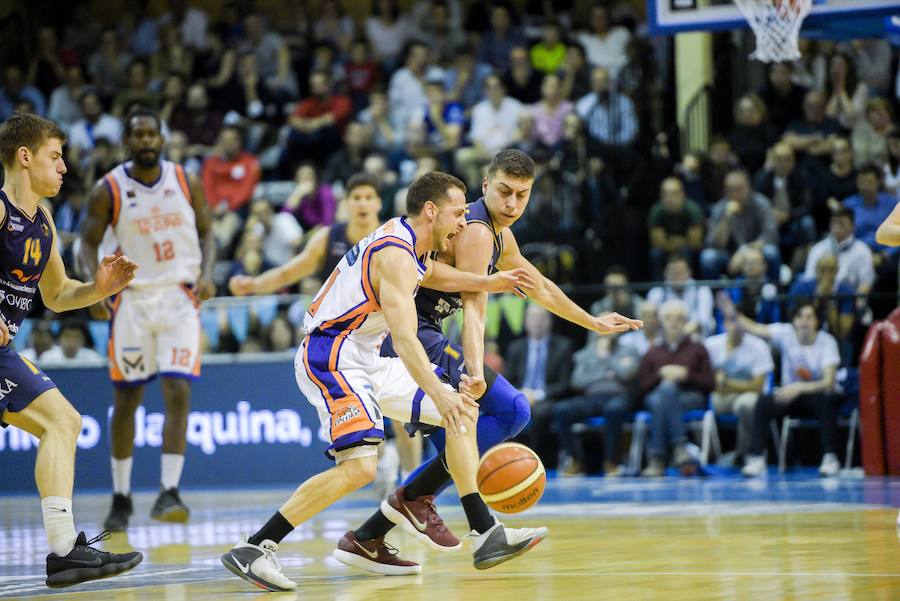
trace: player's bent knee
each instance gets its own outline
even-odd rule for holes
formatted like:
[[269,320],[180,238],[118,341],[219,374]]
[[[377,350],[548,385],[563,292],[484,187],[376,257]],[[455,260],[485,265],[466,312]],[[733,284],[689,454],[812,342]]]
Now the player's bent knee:
[[54,424],[60,433],[77,440],[82,430],[82,415],[71,405],[67,401],[54,418]]
[[531,406],[526,397],[522,393],[518,393],[513,400],[513,415],[510,427],[510,438],[519,434],[527,425],[531,418]]
[[356,490],[374,481],[376,475],[378,462],[377,447],[373,445],[362,445],[341,451],[336,454],[337,465],[346,479],[349,490]]

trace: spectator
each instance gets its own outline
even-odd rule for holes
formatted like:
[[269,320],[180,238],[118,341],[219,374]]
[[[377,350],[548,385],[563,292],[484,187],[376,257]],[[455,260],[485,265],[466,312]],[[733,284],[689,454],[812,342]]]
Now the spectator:
[[[294,215],[286,211],[275,213],[272,205],[267,199],[258,199],[251,204],[250,213],[245,224],[243,246],[245,252],[255,252],[259,253],[258,262],[254,257],[243,262],[245,267],[249,265],[253,269],[242,272],[253,275],[258,275],[259,271],[266,269],[273,265],[283,265],[295,256],[303,237],[303,231]],[[237,254],[242,254],[240,248]]]
[[868,39],[855,39],[850,41],[848,49],[858,71],[860,80],[868,86],[873,95],[884,96],[888,95],[890,84],[890,71],[892,59],[891,47],[885,39],[870,38]]
[[254,53],[256,60],[256,72],[260,80],[271,94],[283,99],[296,98],[299,92],[299,86],[290,64],[290,52],[282,37],[277,33],[267,30],[262,16],[256,13],[251,13],[245,17],[244,24],[246,32],[246,48]]
[[103,100],[110,100],[118,91],[126,70],[131,61],[130,55],[121,48],[115,28],[106,27],[100,36],[99,47],[95,46],[96,50],[88,59],[88,71],[91,81],[98,91]]
[[156,81],[160,81],[167,73],[178,73],[187,79],[191,77],[194,65],[194,52],[184,44],[180,31],[171,25],[160,26],[159,33],[162,44],[161,51],[153,55],[150,60],[151,78]]
[[54,212],[54,220],[57,231],[57,241],[60,254],[67,269],[71,272],[75,265],[75,257],[78,257],[81,225],[88,213],[88,204],[84,181],[74,178],[65,181],[61,196],[63,200],[56,208]]
[[777,246],[778,238],[777,227],[771,205],[765,197],[752,190],[747,172],[741,169],[730,171],[725,180],[725,197],[713,206],[706,241],[707,248],[702,251],[700,257],[701,278],[712,279],[720,277],[729,255],[746,244],[760,247],[769,266],[770,277],[776,280],[781,263],[780,254]]
[[686,198],[683,184],[677,177],[669,177],[662,182],[660,189],[660,200],[651,207],[648,219],[650,246],[650,255],[652,278],[656,280],[662,279],[667,257],[674,252],[687,258],[690,263],[694,263],[703,243],[703,226],[704,216],[703,209],[692,200]]
[[725,319],[725,332],[706,339],[705,344],[715,375],[716,386],[711,398],[715,414],[735,414],[738,418],[736,453],[734,463],[744,460],[747,454],[751,440],[753,428],[753,412],[766,383],[766,378],[775,370],[771,352],[766,342],[756,336],[745,332],[737,319],[733,317]]
[[354,121],[348,124],[343,137],[343,145],[329,157],[323,176],[324,181],[331,184],[341,184],[349,179],[354,174],[362,171],[365,157],[370,150],[372,138],[372,128],[358,121]]
[[837,256],[830,254],[825,254],[819,258],[815,266],[814,276],[810,278],[805,276],[797,279],[791,287],[790,292],[794,298],[801,298],[814,299],[817,312],[824,320],[828,330],[839,340],[847,339],[854,325],[855,313],[854,296],[855,292],[853,288],[837,279],[838,263]]
[[854,236],[855,222],[855,212],[849,208],[841,207],[830,216],[830,234],[812,247],[807,258],[805,272],[807,278],[815,278],[816,268],[821,258],[830,255],[837,257],[837,271],[835,276],[838,283],[848,285],[857,295],[868,296],[875,281],[872,252],[868,245]]
[[373,136],[373,145],[375,149],[383,153],[389,153],[394,149],[396,140],[393,128],[390,122],[387,95],[383,89],[376,88],[369,97],[369,106],[360,113],[358,118],[360,122],[367,125],[371,128]]
[[74,50],[82,61],[93,51],[102,33],[102,23],[95,17],[91,4],[88,0],[76,0],[67,4],[72,8],[71,16],[66,21],[63,33],[63,48]]
[[634,347],[618,345],[618,336],[600,336],[590,341],[574,355],[574,369],[571,380],[571,389],[579,395],[559,401],[554,408],[553,426],[559,446],[566,458],[562,467],[563,473],[567,475],[581,475],[585,473],[585,458],[581,453],[583,446],[577,443],[577,436],[570,432],[573,424],[594,416],[603,416],[606,420],[604,435],[604,471],[607,476],[623,475],[620,468],[621,456],[619,444],[624,421],[633,408],[631,384],[637,373],[640,358]]
[[[594,67],[591,76],[592,92],[576,102],[576,112],[585,121],[590,141],[598,154],[606,160],[614,159],[629,148],[637,137],[639,126],[633,103],[629,97],[611,91],[609,73],[605,67]],[[622,161],[616,160],[609,162],[618,163]]]
[[36,87],[26,84],[22,69],[14,64],[7,64],[3,72],[3,85],[0,89],[0,121],[4,121],[13,115],[16,107],[21,101],[26,100],[31,103],[37,115],[45,115],[46,104],[42,93]]
[[886,163],[888,158],[887,137],[893,126],[893,111],[888,101],[883,98],[873,98],[866,103],[865,119],[858,122],[852,133],[851,140],[855,161],[858,166],[868,162]]
[[766,105],[756,94],[747,94],[740,99],[736,105],[734,113],[735,125],[728,137],[732,148],[739,158],[742,164],[749,172],[754,173],[761,169],[765,162],[767,151],[777,137],[774,129],[768,121]]
[[778,289],[767,277],[767,268],[765,256],[759,248],[748,246],[738,251],[732,259],[733,269],[738,274],[735,278],[736,285],[729,288],[726,291],[731,301],[737,305],[741,313],[752,317],[755,321],[766,324],[781,321],[781,307],[779,302],[775,299]]
[[58,342],[58,346],[49,349],[41,355],[41,361],[44,366],[80,361],[100,360],[102,358],[94,349],[85,347],[90,338],[86,324],[83,320],[76,318],[67,318],[61,324]]
[[98,139],[104,138],[114,145],[118,145],[121,140],[122,126],[120,120],[104,112],[102,108],[101,98],[97,90],[93,88],[85,88],[80,99],[81,108],[84,118],[76,122],[72,127],[69,133],[68,144],[71,148],[72,162],[78,162],[84,153],[88,153],[93,150]]
[[144,0],[129,7],[123,19],[121,30],[123,37],[127,42],[129,52],[136,57],[146,59],[159,52],[160,44],[157,19],[148,13],[148,2]]
[[351,102],[347,97],[334,94],[331,89],[330,75],[323,71],[315,71],[310,76],[310,97],[297,104],[289,119],[291,129],[279,163],[279,170],[282,177],[292,174],[296,163],[303,160],[322,160],[339,147],[344,126],[351,114]]
[[680,299],[670,299],[660,306],[659,312],[663,333],[663,340],[647,352],[641,360],[638,378],[639,386],[645,405],[652,415],[651,432],[648,448],[648,464],[641,475],[647,477],[658,477],[664,474],[667,453],[671,452],[673,463],[681,469],[683,475],[690,475],[696,471],[696,462],[688,449],[682,414],[686,411],[704,408],[707,404],[707,396],[715,387],[715,379],[707,352],[702,344],[692,341],[686,330],[688,319],[688,307]]
[[721,308],[729,318],[736,316],[745,330],[771,342],[781,355],[781,384],[772,395],[763,395],[757,403],[754,412],[753,437],[742,473],[749,477],[759,476],[766,471],[766,462],[763,454],[766,450],[770,419],[787,415],[793,417],[816,417],[820,421],[823,458],[819,471],[824,476],[835,476],[841,468],[836,455],[838,399],[835,389],[835,372],[841,362],[835,337],[819,329],[821,322],[811,302],[799,303],[794,309],[791,323],[759,324],[737,313],[726,301]]
[[635,349],[639,356],[643,357],[647,352],[651,348],[659,343],[661,339],[661,331],[658,310],[658,306],[651,302],[645,301],[640,304],[636,314],[643,323],[643,327],[640,330],[624,333],[618,343],[621,346],[627,346]]
[[461,103],[468,111],[485,98],[485,81],[493,71],[491,65],[479,61],[474,47],[468,43],[464,43],[456,48],[454,59],[445,73],[445,82],[449,99]]
[[439,70],[431,70],[428,46],[421,42],[413,41],[408,44],[404,52],[404,66],[395,72],[390,81],[388,92],[388,98],[390,110],[390,120],[396,132],[404,132],[409,124],[428,102],[428,98],[425,92],[425,80],[440,75]]
[[188,6],[188,0],[168,0],[169,10],[158,19],[161,27],[170,25],[177,29],[186,46],[193,50],[204,50],[206,46],[206,40],[208,17],[206,13],[200,9]]
[[853,153],[847,138],[835,137],[831,143],[831,161],[829,167],[811,170],[810,174],[813,214],[817,231],[823,231],[828,225],[832,212],[840,207],[840,200],[855,194],[857,190],[856,184],[857,174],[854,164]]
[[789,256],[792,250],[804,251],[807,245],[816,239],[816,229],[815,222],[811,214],[811,204],[809,196],[809,186],[804,175],[797,167],[794,151],[789,145],[782,142],[774,145],[770,150],[765,168],[754,177],[754,189],[771,200],[774,218],[779,229],[779,237],[782,248],[782,256]]
[[295,181],[296,185],[281,210],[284,213],[290,213],[296,218],[304,231],[309,232],[317,227],[331,225],[334,221],[337,203],[330,186],[326,183],[320,182],[316,168],[311,164],[307,163],[299,166],[296,172]]
[[841,126],[848,130],[852,129],[863,114],[869,97],[869,89],[865,82],[858,80],[854,62],[847,54],[838,52],[830,58],[828,78],[825,89],[828,100],[826,106],[826,113],[828,117],[837,120]]
[[135,60],[128,67],[125,74],[125,86],[116,93],[113,102],[112,114],[116,117],[121,119],[126,113],[128,107],[136,103],[151,109],[155,109],[159,106],[160,95],[149,88],[148,67],[143,60]]
[[36,364],[40,364],[44,354],[50,351],[57,355],[60,353],[59,348],[56,344],[50,324],[46,319],[35,320],[30,336],[30,346],[21,352],[20,356]]
[[533,70],[526,46],[514,46],[510,51],[509,68],[504,77],[504,83],[510,96],[525,104],[535,104],[541,97],[541,84],[543,74]]
[[685,325],[685,332],[690,335],[697,333],[704,337],[713,327],[713,298],[711,290],[706,286],[699,286],[692,278],[691,268],[686,258],[679,254],[674,253],[669,255],[665,268],[665,285],[652,288],[648,293],[647,300],[660,307],[669,300],[678,300],[685,304],[688,315],[688,320]]
[[[590,309],[591,315],[598,315],[606,313],[615,312],[625,315],[636,315],[644,300],[641,296],[631,291],[627,271],[621,265],[613,265],[607,269],[603,284],[606,294],[591,305]],[[594,332],[589,332],[589,338],[599,335]]]
[[491,5],[490,20],[490,28],[481,38],[479,53],[479,61],[489,64],[498,72],[506,72],[510,67],[509,59],[511,50],[517,46],[527,45],[525,37],[514,27],[510,5],[498,2]]
[[550,148],[556,149],[562,141],[565,121],[568,115],[573,112],[573,105],[563,97],[561,79],[554,73],[549,73],[544,76],[541,86],[541,100],[530,109],[534,119],[534,134],[538,142]]
[[373,91],[381,76],[379,67],[372,57],[371,48],[365,39],[358,39],[352,42],[349,60],[344,63],[344,79],[347,83],[347,88],[355,106],[362,107],[365,101]]
[[626,48],[632,36],[626,28],[612,25],[608,8],[601,4],[596,4],[591,8],[590,17],[590,31],[579,34],[577,39],[585,49],[588,62],[595,67],[603,67],[614,81],[617,77],[619,70],[626,64],[627,60]]
[[558,73],[565,65],[567,54],[567,48],[563,41],[562,28],[560,23],[555,20],[548,20],[541,26],[541,39],[530,48],[530,60],[534,69],[545,74]]
[[216,141],[223,123],[223,117],[221,113],[210,108],[209,100],[206,88],[202,83],[194,83],[188,89],[184,108],[175,110],[170,123],[172,128],[184,132],[188,139],[189,145],[189,155],[196,157],[205,157],[210,151]]
[[439,78],[429,79],[426,85],[426,95],[428,100],[420,115],[425,128],[429,146],[438,153],[455,151],[461,142],[462,130],[465,121],[464,108],[459,103],[447,100],[443,79]]
[[83,67],[76,63],[66,68],[65,75],[65,82],[53,90],[50,96],[47,118],[57,123],[67,132],[71,129],[75,122],[81,119],[83,115],[79,101],[85,86]]
[[37,50],[29,65],[27,76],[27,82],[37,88],[46,99],[54,89],[63,83],[66,77],[66,60],[74,62],[73,52],[64,52],[60,50],[58,37],[55,29],[51,26],[43,26],[38,29]]
[[842,135],[843,129],[837,121],[827,116],[826,109],[827,98],[821,91],[813,90],[806,94],[803,103],[803,119],[792,123],[783,137],[783,141],[791,146],[800,156],[798,160],[803,167],[810,160],[812,165],[816,165],[816,160],[831,155],[833,137]]
[[208,32],[207,41],[207,48],[203,53],[196,56],[193,62],[193,79],[201,81],[205,83],[210,94],[213,108],[224,113],[231,111],[242,112],[244,108],[238,65],[239,56],[236,48],[230,45],[226,45],[224,29],[220,26]]
[[[898,199],[886,192],[880,190],[881,169],[873,163],[861,164],[857,172],[857,194],[843,200],[843,206],[853,211],[855,223],[855,236],[866,244],[876,253],[883,253],[887,248],[875,241],[875,233],[878,227],[892,211]],[[883,257],[875,256],[876,270]]]
[[240,212],[246,216],[248,204],[260,179],[260,165],[256,157],[243,149],[243,134],[239,127],[230,125],[222,128],[215,148],[203,165],[202,178],[207,201],[213,209],[214,213],[228,211]]
[[459,149],[456,156],[457,165],[467,184],[476,188],[481,185],[482,169],[496,152],[510,145],[515,139],[519,116],[523,109],[520,102],[507,96],[503,83],[498,76],[492,75],[485,79],[485,94],[487,98],[473,107],[469,138],[473,146]]
[[279,315],[272,320],[267,327],[264,334],[265,348],[267,352],[286,352],[292,350],[295,344],[294,328],[286,318]]
[[888,133],[887,140],[888,155],[884,167],[884,182],[885,190],[900,199],[900,129],[894,128]]
[[550,313],[536,304],[529,304],[526,310],[525,327],[526,337],[515,340],[509,346],[506,356],[506,376],[510,383],[524,394],[532,408],[532,420],[520,436],[533,449],[537,452],[545,466],[555,470],[558,460],[555,440],[550,431],[556,402],[567,393],[572,369],[572,354],[570,342],[565,338],[551,333],[552,317]]
[[316,43],[324,43],[336,48],[343,54],[348,52],[355,35],[355,24],[353,18],[345,13],[340,3],[336,0],[323,0],[319,7],[319,16],[313,26],[313,37]]
[[792,81],[792,75],[793,69],[791,63],[779,62],[769,65],[767,83],[760,89],[759,96],[768,109],[770,121],[777,134],[781,135],[791,123],[802,118],[802,112],[803,98],[808,90]]
[[378,61],[386,65],[389,71],[393,70],[404,46],[408,41],[412,31],[412,24],[406,15],[402,14],[394,0],[378,0],[374,3],[372,15],[366,19],[365,27],[368,40]]
[[454,58],[455,49],[465,42],[465,34],[462,29],[459,2],[455,0],[451,1],[443,0],[434,0],[427,2],[421,2],[412,8],[416,23],[416,37],[428,44],[431,55],[439,65],[444,66],[450,63]]
[[574,101],[582,98],[591,92],[592,69],[587,60],[584,47],[576,42],[570,42],[567,47],[565,62],[559,71],[562,78],[563,96],[567,99]]

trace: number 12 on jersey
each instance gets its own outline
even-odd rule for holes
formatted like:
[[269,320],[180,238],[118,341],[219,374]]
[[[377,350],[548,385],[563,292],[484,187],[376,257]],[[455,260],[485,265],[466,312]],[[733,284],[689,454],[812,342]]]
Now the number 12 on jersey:
[[168,261],[174,259],[175,255],[174,246],[171,240],[167,240],[160,243],[154,243],[153,245],[156,257],[156,261],[159,262]]

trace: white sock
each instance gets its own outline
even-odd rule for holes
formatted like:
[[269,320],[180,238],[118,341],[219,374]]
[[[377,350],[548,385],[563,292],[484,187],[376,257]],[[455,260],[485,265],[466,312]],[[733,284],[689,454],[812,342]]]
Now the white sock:
[[163,453],[161,459],[161,483],[164,490],[178,487],[184,463],[184,455]]
[[52,496],[41,499],[41,506],[44,525],[50,549],[54,553],[61,557],[66,555],[73,550],[77,535],[74,526],[72,510],[72,500],[64,497]]
[[111,458],[111,465],[113,484],[113,491],[117,494],[121,494],[126,496],[130,494],[130,483],[133,460],[133,456],[123,459]]

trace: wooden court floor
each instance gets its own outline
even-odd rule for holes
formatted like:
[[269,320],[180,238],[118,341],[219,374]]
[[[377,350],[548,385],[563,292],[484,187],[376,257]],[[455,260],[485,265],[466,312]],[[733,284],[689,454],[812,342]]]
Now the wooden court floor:
[[[329,556],[339,535],[366,517],[375,505],[365,490],[297,530],[283,544],[279,553],[287,575],[300,584],[296,593],[264,593],[226,572],[217,559],[241,534],[254,530],[280,503],[289,490],[183,493],[194,511],[190,525],[153,524],[146,515],[154,495],[136,494],[136,515],[127,537],[120,534],[106,543],[112,551],[134,547],[145,552],[145,562],[127,575],[54,592],[43,586],[43,558],[47,551],[35,497],[0,497],[0,598],[144,601],[255,599],[445,601],[484,599],[494,601],[620,599],[713,600],[852,599],[900,601],[900,540],[895,522],[900,501],[900,480],[882,479],[827,483],[816,479],[749,483],[738,480],[720,482],[672,480],[655,481],[583,479],[551,482],[545,499],[531,511],[503,520],[510,525],[547,525],[551,535],[528,554],[486,572],[473,569],[468,544],[458,553],[444,554],[427,551],[403,534],[388,536],[404,557],[423,563],[421,576],[378,577],[347,568]],[[106,495],[76,496],[75,510],[80,526],[95,534],[107,508]],[[439,509],[458,536],[465,532],[463,516],[450,490],[439,499]]]

